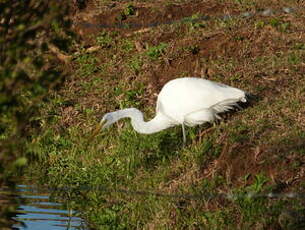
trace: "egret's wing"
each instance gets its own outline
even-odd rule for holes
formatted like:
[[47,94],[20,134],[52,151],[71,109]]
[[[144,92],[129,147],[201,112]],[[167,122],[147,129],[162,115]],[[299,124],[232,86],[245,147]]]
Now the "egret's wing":
[[188,126],[192,126],[202,124],[206,122],[210,122],[220,118],[217,114],[218,113],[225,112],[232,109],[239,105],[236,103],[240,100],[230,98],[219,102],[207,108],[203,108],[189,113],[185,116],[185,122]]
[[184,118],[184,123],[188,126],[193,126],[198,125],[215,120],[215,112],[211,109],[203,109],[201,110],[187,114]]

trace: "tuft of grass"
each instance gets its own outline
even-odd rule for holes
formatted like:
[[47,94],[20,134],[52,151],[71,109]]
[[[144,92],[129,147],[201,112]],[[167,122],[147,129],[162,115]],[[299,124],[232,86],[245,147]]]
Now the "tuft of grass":
[[267,25],[271,26],[281,32],[288,32],[291,26],[291,24],[290,22],[286,22],[282,20],[279,18],[271,18],[269,21],[265,21],[261,20],[255,22],[255,28],[257,29],[261,29]]
[[126,20],[128,17],[129,16],[135,15],[136,11],[136,9],[132,4],[128,4],[124,9],[119,15],[118,17],[117,15],[117,20],[120,21]]
[[103,48],[111,48],[114,44],[114,39],[113,39],[117,34],[115,32],[111,33],[104,31],[102,31],[96,38],[96,40],[97,44],[101,46]]
[[166,43],[160,43],[159,45],[150,47],[147,49],[146,54],[151,60],[157,60],[161,55],[165,53],[165,51],[168,46]]
[[131,40],[125,39],[122,41],[122,45],[121,47],[122,51],[127,52],[127,53],[132,51],[134,48],[134,44]]
[[127,65],[137,76],[140,72],[141,68],[143,64],[143,62],[140,56],[135,56],[133,57],[132,57],[130,61],[127,64]]
[[97,63],[97,58],[90,54],[87,54],[83,53],[85,54],[81,54],[76,58],[76,62],[79,66],[79,70],[78,68],[77,74],[81,76],[82,77],[86,77],[92,74],[98,70]]

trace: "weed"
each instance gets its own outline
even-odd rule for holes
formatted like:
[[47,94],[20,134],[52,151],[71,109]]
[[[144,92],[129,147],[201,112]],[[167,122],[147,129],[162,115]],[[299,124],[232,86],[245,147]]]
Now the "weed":
[[283,32],[287,32],[289,29],[291,25],[290,26],[290,22],[285,22],[278,18],[273,18],[268,21],[264,21],[260,20],[256,22],[255,23],[255,29],[261,29],[267,25],[269,25],[277,29],[278,31]]
[[124,39],[122,43],[122,46],[121,47],[124,52],[129,52],[133,50],[134,49],[134,45],[132,41],[130,40]]
[[117,20],[120,21],[126,20],[128,16],[135,15],[136,10],[134,6],[132,4],[128,4],[125,9],[121,12],[119,16],[117,16]]
[[196,30],[200,28],[204,28],[206,26],[204,22],[201,22],[202,18],[201,20],[202,16],[199,14],[195,14],[188,18],[186,18],[182,21],[187,22],[189,22],[191,30]]
[[282,22],[279,27],[279,30],[282,32],[287,32],[289,30],[290,26],[290,22]]
[[269,24],[273,27],[278,27],[280,24],[280,20],[277,18],[272,18],[271,20],[270,18]]
[[225,18],[219,19],[217,20],[218,26],[221,28],[225,28],[229,30],[232,30],[232,28],[237,26],[239,21],[239,19],[237,18],[232,17],[229,15],[225,16],[223,17]]
[[290,24],[289,22],[284,22],[279,19],[275,18],[271,18],[273,19],[270,19],[269,24],[273,27],[277,28],[279,31],[283,32],[287,32],[288,28],[289,30]]
[[241,213],[243,217],[243,221],[245,222],[244,227],[249,226],[257,222],[258,218],[264,222],[261,224],[267,225],[270,220],[266,214],[269,212],[270,214],[270,209],[268,206],[268,201],[266,197],[257,195],[263,191],[264,186],[268,180],[263,174],[259,174],[254,177],[255,180],[254,183],[238,190],[235,195],[235,202],[239,207]]
[[230,137],[233,142],[237,142],[240,143],[245,141],[249,139],[248,132],[249,128],[248,125],[240,121],[241,122],[237,122],[239,123],[235,125],[235,129],[230,132]]
[[[210,150],[213,150],[213,145],[210,140],[205,140],[207,139],[203,140],[203,144],[201,146],[200,150],[197,150],[196,153],[196,159],[199,166],[202,167],[202,165],[204,158],[206,158],[208,153],[212,151]],[[210,155],[212,155],[211,152]]]
[[101,229],[122,229],[127,229],[125,224],[121,223],[120,219],[121,217],[121,212],[123,208],[123,206],[118,204],[115,204],[110,207],[106,207],[99,211],[99,213],[95,214],[92,218],[100,230]]
[[265,22],[260,20],[260,21],[255,22],[255,26],[254,24],[255,29],[260,29],[264,27],[265,26]]
[[134,15],[135,13],[135,7],[131,4],[127,5],[127,6],[124,10],[124,14],[127,16]]
[[290,53],[288,56],[288,63],[294,65],[301,63],[301,59],[297,53],[293,52],[294,53]]
[[236,74],[230,77],[231,82],[232,81],[240,81],[241,80],[243,76],[239,74]]
[[124,87],[120,86],[115,87],[114,92],[115,95],[122,98],[122,99],[119,103],[121,109],[129,107],[140,107],[141,102],[140,101],[139,99],[141,95],[143,95],[145,87],[144,88],[144,84],[140,83],[135,83],[133,89],[126,90]]
[[237,36],[233,38],[235,39],[233,40],[239,41],[243,41],[245,38],[242,36]]
[[160,44],[156,46],[150,47],[147,49],[146,54],[149,58],[153,60],[157,60],[161,55],[165,53],[165,49],[166,49],[168,45],[165,43],[160,43]]
[[199,53],[200,49],[201,48],[197,45],[191,45],[193,46],[189,46],[185,48],[186,51],[192,53],[194,55]]
[[245,7],[247,10],[247,8],[253,6],[251,7],[256,6],[254,5],[258,3],[257,2],[252,0],[234,0],[233,2],[237,3],[238,4],[242,7]]
[[305,43],[301,43],[297,42],[294,46],[294,49],[303,50],[305,49]]
[[143,64],[142,60],[141,60],[140,56],[134,56],[129,62],[127,65],[137,76],[140,72],[141,68]]
[[97,61],[96,57],[95,57],[90,54],[80,54],[76,59],[76,64],[77,62],[79,66],[78,73],[81,77],[86,77],[90,75],[96,71],[98,70],[97,65]]
[[109,33],[104,31],[102,32],[97,36],[96,40],[98,45],[99,45],[103,48],[110,48],[113,44],[114,40],[113,42],[113,33],[112,35]]

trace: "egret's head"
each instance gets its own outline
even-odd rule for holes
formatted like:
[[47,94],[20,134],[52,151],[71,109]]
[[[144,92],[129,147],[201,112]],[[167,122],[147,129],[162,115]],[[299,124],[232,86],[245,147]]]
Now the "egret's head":
[[99,123],[93,131],[92,135],[91,135],[90,139],[92,139],[103,129],[108,127],[115,122],[115,120],[111,113],[106,113],[108,114],[105,114]]
[[101,129],[103,129],[108,127],[115,122],[115,120],[113,116],[112,117],[112,113],[106,113],[101,120],[99,126],[100,124]]

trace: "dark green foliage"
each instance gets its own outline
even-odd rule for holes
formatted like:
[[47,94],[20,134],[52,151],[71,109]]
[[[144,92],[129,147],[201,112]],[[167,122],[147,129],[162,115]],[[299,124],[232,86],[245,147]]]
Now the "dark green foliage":
[[[69,23],[64,17],[68,9],[67,4],[60,2],[51,2],[43,0],[4,0],[0,2],[0,186],[5,183],[14,178],[14,175],[20,173],[22,168],[27,165],[28,161],[27,157],[23,155],[26,141],[29,140],[32,120],[39,106],[39,102],[43,99],[50,89],[58,85],[63,78],[60,69],[55,68],[56,59],[49,53],[49,45],[54,45],[67,51],[69,44],[69,35],[62,31],[67,29]],[[5,217],[16,208],[14,205],[7,206],[3,204],[0,210],[0,216]],[[4,219],[0,218],[0,226],[2,227],[11,225]],[[56,29],[50,25],[57,25]]]
[[3,178],[2,174],[9,175],[13,174],[12,168],[25,165],[27,161],[26,157],[21,157],[20,153],[23,152],[26,138],[30,137],[30,119],[35,115],[40,102],[50,90],[59,84],[63,78],[63,75],[58,67],[58,61],[50,51],[49,46],[58,47],[62,50],[67,51],[70,44],[70,39],[71,33],[64,32],[69,26],[69,22],[65,17],[68,11],[68,4],[60,2],[53,2],[42,0],[27,0],[23,1],[13,0],[4,0],[0,2],[0,113],[0,183]]

